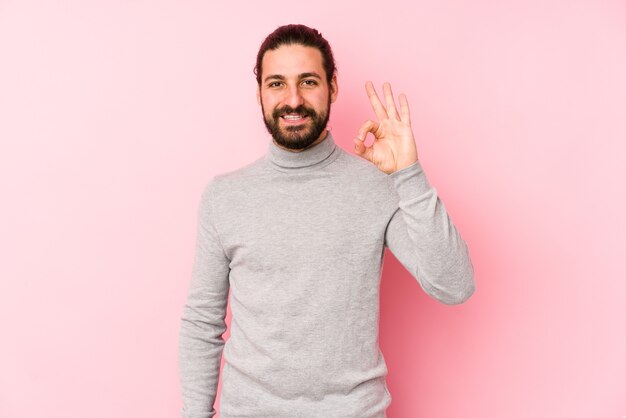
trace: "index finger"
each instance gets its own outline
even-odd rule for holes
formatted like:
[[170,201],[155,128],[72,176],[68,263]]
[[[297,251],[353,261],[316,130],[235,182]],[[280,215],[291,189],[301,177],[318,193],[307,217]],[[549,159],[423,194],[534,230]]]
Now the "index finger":
[[379,120],[388,118],[386,110],[379,99],[373,85],[372,81],[366,81],[366,89],[371,105]]

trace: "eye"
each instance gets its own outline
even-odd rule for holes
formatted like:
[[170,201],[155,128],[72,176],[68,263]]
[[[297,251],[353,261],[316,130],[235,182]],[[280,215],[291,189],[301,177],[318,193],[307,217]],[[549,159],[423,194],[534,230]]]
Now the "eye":
[[317,82],[315,80],[309,79],[308,80],[304,80],[303,83],[304,83],[308,86],[313,86],[317,85]]
[[280,84],[282,83],[278,81],[274,81],[276,82],[272,82],[268,84],[268,87],[276,87]]

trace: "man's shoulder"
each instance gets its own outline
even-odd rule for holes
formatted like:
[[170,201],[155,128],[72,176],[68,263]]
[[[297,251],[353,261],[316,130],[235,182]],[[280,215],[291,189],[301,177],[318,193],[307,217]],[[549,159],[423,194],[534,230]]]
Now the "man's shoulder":
[[244,180],[249,177],[258,175],[263,169],[264,162],[265,156],[263,155],[252,161],[238,168],[223,172],[217,174],[213,177],[215,181],[222,182],[231,182],[240,180]]
[[264,160],[265,156],[262,156],[238,168],[217,173],[210,176],[204,187],[204,193],[213,195],[215,197],[226,194],[243,190],[250,186],[254,180],[259,178],[264,171]]
[[383,178],[387,175],[381,171],[372,163],[359,156],[358,156],[347,151],[340,147],[341,156],[343,163],[351,169],[357,169],[366,173],[372,176]]
[[389,187],[391,179],[389,175],[379,169],[372,163],[364,158],[341,149],[340,161],[347,172],[357,181],[362,181],[371,185],[378,184],[384,187]]

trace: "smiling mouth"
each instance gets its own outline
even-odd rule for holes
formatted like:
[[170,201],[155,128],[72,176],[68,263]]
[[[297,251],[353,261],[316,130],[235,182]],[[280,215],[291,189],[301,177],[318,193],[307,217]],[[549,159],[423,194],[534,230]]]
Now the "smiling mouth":
[[287,122],[291,123],[295,123],[303,121],[308,117],[307,115],[303,115],[291,113],[289,114],[285,114],[280,117]]

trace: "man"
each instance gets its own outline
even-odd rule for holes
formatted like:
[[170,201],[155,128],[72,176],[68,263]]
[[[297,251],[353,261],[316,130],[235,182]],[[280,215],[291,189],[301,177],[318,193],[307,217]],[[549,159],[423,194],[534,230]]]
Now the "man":
[[[289,25],[277,28],[261,45],[255,70],[258,84],[257,97],[267,129],[273,138],[264,156],[237,170],[215,176],[204,189],[199,206],[196,255],[180,332],[180,365],[184,418],[213,417],[222,352],[225,360],[220,401],[220,417],[383,417],[391,399],[385,380],[387,368],[378,344],[379,288],[384,251],[387,246],[430,296],[446,304],[461,304],[474,293],[473,269],[468,249],[420,166],[410,123],[407,97],[401,94],[396,108],[389,83],[383,86],[385,105],[380,101],[371,82],[365,88],[379,121],[366,121],[360,128],[355,143],[356,156],[338,147],[326,127],[332,103],[338,96],[337,74],[331,48],[318,31],[302,25]],[[224,342],[226,308],[229,290],[232,316],[229,340]],[[376,138],[370,147],[363,143],[368,132]]]

